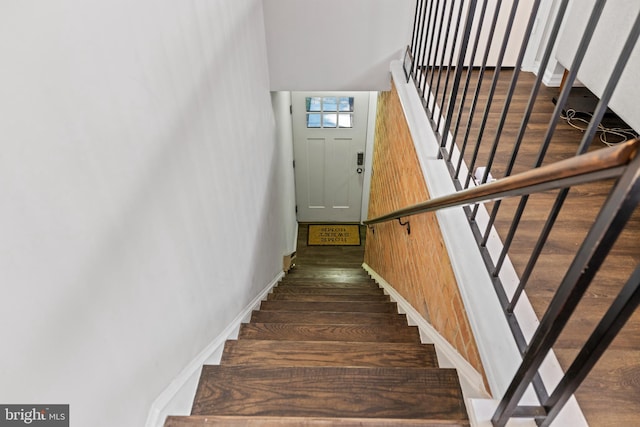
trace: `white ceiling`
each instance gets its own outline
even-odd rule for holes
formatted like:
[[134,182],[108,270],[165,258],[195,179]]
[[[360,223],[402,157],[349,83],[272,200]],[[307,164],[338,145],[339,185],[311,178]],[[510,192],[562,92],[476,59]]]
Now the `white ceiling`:
[[392,60],[401,58],[406,45],[410,43],[416,0],[263,0],[271,91],[289,90],[298,91],[374,91],[390,89],[390,78],[389,65]]

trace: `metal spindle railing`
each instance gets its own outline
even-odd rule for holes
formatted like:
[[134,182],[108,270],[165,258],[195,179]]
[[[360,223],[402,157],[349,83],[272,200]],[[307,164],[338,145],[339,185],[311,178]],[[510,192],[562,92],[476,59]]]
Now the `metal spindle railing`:
[[[504,59],[518,12],[525,2],[496,0],[490,4],[489,0],[417,0],[411,44],[407,49],[405,71],[408,81],[413,80],[425,111],[440,145],[439,157],[446,162],[456,189],[465,192],[486,184],[497,165],[496,154],[507,143],[511,153],[500,167],[503,178],[511,177],[519,160],[518,156],[542,87],[543,73],[551,61],[568,8],[569,0],[559,0],[554,20],[549,24],[547,44],[540,51],[539,68],[514,137],[504,135],[505,123],[513,119],[511,110],[528,44],[535,27],[541,0],[534,0],[528,11],[529,16],[506,89],[500,85]],[[558,386],[549,395],[538,373],[538,369],[593,277],[638,201],[638,159],[634,159],[617,182],[590,232],[583,243],[533,337],[526,339],[513,312],[523,294],[570,192],[570,185],[560,189],[539,233],[515,289],[508,295],[502,284],[500,276],[528,207],[530,192],[522,193],[515,209],[510,215],[501,250],[497,255],[488,253],[487,244],[499,216],[503,216],[501,199],[495,200],[485,225],[479,225],[476,220],[479,204],[464,208],[493,282],[523,360],[493,419],[494,426],[504,426],[510,417],[534,417],[544,426],[549,425],[624,322],[638,304],[638,267]],[[534,169],[541,168],[546,159],[561,116],[601,18],[607,0],[596,0],[566,75],[553,112],[538,146],[534,162],[529,167]],[[576,156],[586,153],[593,139],[640,34],[640,14],[635,20],[602,93],[588,126],[581,137]],[[518,403],[529,384],[533,384],[541,406],[519,407]],[[489,120],[497,94],[504,97],[497,122]],[[485,168],[477,182],[473,180],[477,166]],[[506,17],[506,23],[499,32],[498,22]],[[416,213],[403,211],[403,216]]]
[[[450,100],[446,112],[444,125],[442,131],[438,132],[439,128],[436,129],[436,134],[440,136],[440,144],[442,148],[446,147],[449,132],[455,108],[455,97],[458,92],[465,61],[466,54],[476,9],[477,4],[477,0],[469,0],[467,8],[467,14],[465,20],[465,24],[463,27],[462,36],[459,40],[459,49],[458,58],[454,70],[454,79],[452,84]],[[444,151],[441,151],[440,156],[444,156]]]
[[[532,88],[528,102],[525,110],[522,119],[505,172],[504,176],[510,176],[515,165],[517,155],[523,140],[527,126],[529,122],[538,93],[542,84],[543,73],[539,73]],[[557,38],[565,15],[569,0],[562,0],[552,27],[550,35],[550,40],[556,40]],[[481,242],[481,246],[486,246],[488,238],[500,208],[500,201],[497,201],[493,208],[484,234]],[[553,51],[554,43],[548,43],[544,51],[540,64],[540,69],[546,69]]]
[[[527,387],[534,377],[582,298],[630,217],[640,201],[640,157],[636,157],[618,181],[585,239],[553,298],[525,352],[522,362],[494,415],[492,421],[495,426],[504,426],[515,410]],[[546,415],[539,426],[548,426],[561,409],[557,405],[564,402],[579,387],[580,381],[571,370],[565,374],[560,384],[555,389],[551,397],[543,398],[540,406],[545,409]],[[616,335],[616,330],[595,330],[590,341],[602,341],[605,336]],[[582,380],[589,370],[580,360],[576,359],[574,370],[580,371]],[[625,287],[638,288],[638,275],[633,273]],[[619,305],[628,305],[630,297],[623,291],[618,295]],[[582,354],[588,354],[593,344],[588,341],[581,351]],[[605,316],[600,324],[612,324]],[[617,305],[613,305],[609,311],[615,314]],[[629,307],[630,312],[636,309],[637,300],[635,307]]]
[[[456,117],[456,121],[453,132],[452,141],[456,142],[462,119],[463,113],[472,76],[473,66],[480,41],[481,32],[479,27],[475,35],[469,61],[469,65],[467,70],[464,88],[462,92],[460,104]],[[479,22],[484,22],[484,20],[488,4],[488,0],[484,0],[479,15]],[[453,158],[453,154],[455,143],[451,142],[449,151],[448,152],[447,160],[450,164]],[[457,183],[459,172],[459,167],[455,167],[454,180]],[[461,187],[458,182],[457,186],[459,190]],[[469,116],[473,116],[472,111]]]
[[[500,118],[495,132],[495,136],[485,168],[483,175],[480,181],[481,184],[487,182],[488,177],[495,158],[504,127],[506,123],[510,107],[517,85],[520,74],[520,70],[526,53],[528,43],[535,25],[537,12],[540,6],[541,0],[536,0],[533,4],[528,23],[523,38],[523,42],[519,51],[518,57],[515,63],[514,69]],[[505,37],[505,41],[502,46],[500,56],[502,59],[506,50],[508,38]],[[514,17],[517,10],[517,2],[515,2],[511,12]],[[478,207],[476,206],[471,216],[473,220],[476,216]],[[474,168],[470,166],[467,180],[471,178],[471,170]],[[506,30],[511,33],[511,26]],[[496,77],[493,81],[497,82]]]

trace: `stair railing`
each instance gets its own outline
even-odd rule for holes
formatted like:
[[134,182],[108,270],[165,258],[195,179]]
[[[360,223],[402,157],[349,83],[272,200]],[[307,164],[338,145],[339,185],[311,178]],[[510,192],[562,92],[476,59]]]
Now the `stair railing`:
[[[447,166],[458,194],[436,199],[367,222],[403,217],[444,207],[462,205],[492,280],[526,367],[518,373],[493,419],[494,425],[502,427],[510,416],[532,416],[543,420],[540,425],[549,425],[557,413],[548,406],[560,407],[567,395],[554,393],[550,398],[535,367],[555,339],[556,332],[543,329],[528,343],[514,316],[514,310],[530,279],[572,187],[583,180],[604,179],[620,167],[607,168],[575,176],[558,176],[556,171],[544,169],[560,120],[565,118],[567,101],[598,29],[607,25],[600,22],[608,0],[594,0],[582,34],[575,34],[576,48],[555,101],[556,105],[539,144],[533,164],[524,164],[520,152],[534,114],[547,68],[552,64],[571,1],[559,0],[547,11],[548,2],[537,0],[531,2],[494,0],[416,0],[411,43],[405,52],[404,69],[407,82],[413,82],[427,117],[440,146],[438,155]],[[548,327],[571,313],[564,303],[579,297],[593,277],[583,283],[588,272],[601,262],[602,252],[607,253],[611,246],[600,239],[610,236],[601,232],[619,233],[618,224],[609,223],[611,218],[619,219],[630,213],[627,197],[637,203],[637,188],[629,187],[623,197],[613,190],[599,217],[575,259],[543,320]],[[560,187],[514,292],[508,297],[500,277],[522,220],[532,208],[528,202],[531,193]],[[608,59],[612,70],[603,85],[596,106],[577,144],[576,155],[583,159],[601,128],[601,122],[640,36],[640,13],[629,17],[630,27],[617,56]],[[542,41],[536,55],[537,73],[522,114],[515,118],[513,105],[519,88],[523,66],[531,56],[529,41],[538,36]],[[487,243],[500,216],[510,224],[502,242],[502,250],[494,257],[488,252]],[[524,186],[508,179],[519,166],[534,169],[525,181],[544,170],[555,174],[552,178]],[[532,384],[543,406],[532,408],[517,407],[523,384]],[[528,14],[515,59],[506,59],[516,23],[523,13]],[[476,218],[480,202],[496,199],[487,220],[479,224]],[[503,211],[500,197],[521,196],[514,214]],[[627,179],[636,183],[632,165],[639,162],[633,158],[618,178],[618,189]],[[507,123],[519,123],[518,130],[507,138],[504,131]],[[502,166],[497,164],[497,153],[511,151]],[[637,270],[631,276],[628,287],[637,286]],[[486,185],[499,173],[506,178]],[[505,86],[505,68],[511,75]],[[574,389],[572,379],[570,387],[563,383],[564,390]],[[582,367],[591,362],[581,362]]]
[[[640,201],[640,138],[616,146],[598,150],[454,193],[450,195],[436,198],[365,221],[368,226],[446,208],[465,206],[517,196],[524,196],[555,189],[567,190],[577,185],[614,178],[615,182],[594,223],[583,241],[530,341],[525,341],[512,307],[519,294],[509,299],[497,276],[492,277],[497,294],[522,355],[523,360],[492,418],[494,426],[503,427],[511,417],[536,418],[542,427],[550,424],[633,313],[640,302],[640,263],[634,271],[550,396],[538,376],[540,366],[559,336],[600,267]],[[519,402],[530,383],[534,386],[540,401],[540,406],[519,406]],[[491,272],[493,262],[486,249],[481,248],[485,262]],[[479,237],[476,224],[474,234]]]
[[372,225],[413,215],[456,206],[466,206],[478,203],[498,200],[509,197],[519,196],[562,188],[566,188],[599,180],[619,177],[621,172],[629,163],[634,156],[640,145],[640,138],[617,146],[595,151],[534,169],[515,175],[457,192],[447,196],[440,197],[394,211],[394,212],[364,221],[365,225]]

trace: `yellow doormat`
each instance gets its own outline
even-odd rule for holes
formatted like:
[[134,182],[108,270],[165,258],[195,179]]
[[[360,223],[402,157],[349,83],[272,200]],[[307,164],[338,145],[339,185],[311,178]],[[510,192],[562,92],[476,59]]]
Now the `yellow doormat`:
[[308,227],[308,239],[307,244],[311,246],[321,245],[332,246],[357,246],[361,245],[360,236],[359,224],[310,224]]

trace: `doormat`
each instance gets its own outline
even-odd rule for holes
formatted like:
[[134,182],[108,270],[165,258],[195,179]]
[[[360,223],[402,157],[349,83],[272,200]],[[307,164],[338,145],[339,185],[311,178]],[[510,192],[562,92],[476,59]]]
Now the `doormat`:
[[310,246],[357,246],[361,245],[360,236],[359,224],[310,224],[308,227],[308,237],[307,244]]

